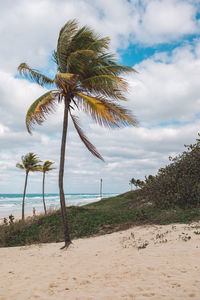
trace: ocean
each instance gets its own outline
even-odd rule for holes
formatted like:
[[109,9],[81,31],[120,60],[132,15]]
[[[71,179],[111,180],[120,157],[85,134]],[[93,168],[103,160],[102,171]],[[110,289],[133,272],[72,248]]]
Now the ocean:
[[[23,194],[0,194],[0,217],[6,217],[11,214],[14,216],[21,216],[21,210],[22,204]],[[67,206],[79,206],[95,202],[100,200],[100,194],[79,194],[65,194]],[[43,205],[42,194],[27,194],[25,201],[25,214],[32,214],[33,208],[34,206],[36,210],[36,214],[44,211]],[[47,210],[52,210],[59,209],[60,205],[59,194],[45,194],[45,199]],[[105,198],[114,196],[118,194],[103,193],[102,197]]]

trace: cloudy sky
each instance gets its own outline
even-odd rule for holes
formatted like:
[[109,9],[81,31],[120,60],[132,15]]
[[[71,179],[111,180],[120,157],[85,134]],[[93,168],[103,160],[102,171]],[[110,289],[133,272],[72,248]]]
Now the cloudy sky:
[[[27,133],[24,122],[27,109],[34,100],[44,93],[45,89],[20,77],[17,73],[17,67],[22,61],[54,78],[56,68],[51,59],[52,52],[56,47],[59,30],[69,19],[77,18],[82,26],[87,24],[93,27],[98,33],[111,38],[111,50],[116,53],[120,63],[133,67],[139,72],[126,78],[129,83],[128,101],[126,106],[130,108],[138,121],[137,128],[128,127],[120,130],[109,130],[98,126],[85,116],[81,114],[82,124],[88,136],[105,159],[105,163],[99,161],[84,148],[71,123],[69,130],[66,154],[65,185],[65,193],[94,193],[99,191],[99,182],[102,177],[104,192],[111,192],[120,193],[129,190],[129,181],[132,177],[142,179],[145,175],[156,174],[157,170],[167,164],[169,155],[176,155],[184,150],[184,144],[194,143],[200,128],[200,0],[58,0],[37,0],[33,1],[23,0],[0,0],[0,39],[1,43],[0,50],[0,193],[23,193],[24,173],[15,167],[16,162],[20,162],[21,156],[29,152],[33,152],[39,155],[42,160],[51,160],[55,161],[56,170],[48,174],[46,192],[58,192],[58,175],[63,106],[59,105],[55,114],[49,116],[43,126],[37,126],[32,136]],[[42,174],[30,174],[28,193],[40,193]]]

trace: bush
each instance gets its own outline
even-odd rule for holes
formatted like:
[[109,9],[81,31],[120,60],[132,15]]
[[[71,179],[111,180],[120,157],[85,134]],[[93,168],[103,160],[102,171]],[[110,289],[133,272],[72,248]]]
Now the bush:
[[173,158],[169,158],[171,162],[169,165],[164,168],[159,169],[158,174],[155,176],[150,175],[146,180],[145,185],[142,189],[142,195],[151,202],[155,204],[159,207],[166,208],[178,206],[184,208],[186,207],[197,206],[200,204],[200,143],[197,139],[197,144],[186,146],[188,151],[185,151],[180,155]]

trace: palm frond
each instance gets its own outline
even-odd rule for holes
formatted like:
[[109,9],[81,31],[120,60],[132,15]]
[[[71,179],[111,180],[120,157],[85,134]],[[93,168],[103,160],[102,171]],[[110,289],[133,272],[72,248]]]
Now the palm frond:
[[69,55],[67,59],[67,72],[70,72],[78,74],[82,72],[87,64],[95,54],[93,50],[83,49],[79,49],[77,50],[76,50],[70,54]]
[[45,161],[43,164],[42,169],[42,171],[46,173],[47,172],[56,169],[54,167],[50,167],[56,162],[49,161]]
[[55,111],[56,97],[56,95],[51,92],[53,91],[51,91],[44,94],[35,101],[33,103],[28,110],[26,116],[26,126],[29,133],[31,134],[31,131],[35,123],[37,123],[41,125],[44,120],[46,119],[46,115],[50,113]]
[[100,101],[104,98],[98,98],[83,94],[84,93],[76,92],[75,94],[77,98],[79,103],[79,107],[83,109],[85,112],[90,114],[93,120],[99,124],[99,125],[103,125],[107,127],[111,127],[116,126],[118,127],[117,123],[115,121],[109,112],[102,103],[102,101]]
[[67,90],[69,85],[71,86],[72,85],[77,81],[78,75],[69,73],[57,73],[55,77],[55,82],[57,87],[62,90],[62,89]]
[[136,121],[129,110],[122,107],[104,98],[97,98],[86,95],[77,92],[76,94],[78,97],[79,104],[83,107],[82,108],[85,112],[90,114],[94,121],[101,125],[103,125],[109,127],[120,127],[132,125],[132,126],[136,126]]
[[126,100],[126,98],[124,94],[127,90],[127,82],[122,78],[117,76],[104,74],[106,75],[91,76],[93,77],[91,77],[81,81],[80,86],[84,89],[88,90],[91,93],[101,94],[108,97],[120,100]]
[[88,140],[83,131],[79,125],[78,121],[78,117],[71,114],[71,111],[70,114],[71,117],[76,130],[77,130],[78,134],[82,141],[90,152],[95,156],[103,161],[104,161],[103,157],[101,156],[93,144]]
[[39,163],[41,162],[41,161],[36,154],[35,154],[31,152],[21,157],[22,163],[22,164],[17,163],[16,166],[17,167],[24,170],[29,171],[39,171],[41,166]]
[[71,42],[71,52],[73,52],[77,50],[77,49],[81,50],[86,49],[90,50],[94,50],[95,52],[102,53],[108,48],[110,40],[109,38],[103,38],[99,35],[94,32],[89,26],[84,26],[77,30],[77,31],[74,35]]
[[134,72],[139,73],[133,68],[128,66],[118,65],[108,65],[110,66],[106,66],[97,68],[96,72],[98,72],[98,74],[108,74],[112,75],[117,76],[120,74]]
[[89,50],[92,50],[98,53],[102,53],[104,50],[109,48],[110,40],[110,38],[108,37],[104,37],[106,38],[101,38],[97,39],[89,44],[88,47]]
[[31,68],[25,63],[21,63],[18,68],[19,73],[24,76],[32,80],[37,82],[38,84],[42,86],[46,85],[50,85],[54,84],[54,80],[53,80],[42,74]]
[[32,166],[34,167],[30,166],[29,170],[33,172],[40,172],[41,171],[41,167],[43,166],[40,165],[36,165],[38,166]]
[[25,170],[23,169],[25,169],[23,165],[19,163],[17,163],[16,166],[17,168]]
[[111,102],[107,100],[102,99],[101,101],[105,108],[106,109],[107,109],[112,117],[115,121],[119,127],[128,126],[133,125],[131,126],[135,126],[137,125],[137,121],[135,117],[133,116],[131,111],[115,103]]
[[67,60],[67,59],[72,38],[77,31],[78,25],[78,24],[77,20],[73,19],[74,20],[71,20],[64,25],[60,31],[60,32],[57,45],[56,57],[58,64],[60,72],[64,73],[66,72]]

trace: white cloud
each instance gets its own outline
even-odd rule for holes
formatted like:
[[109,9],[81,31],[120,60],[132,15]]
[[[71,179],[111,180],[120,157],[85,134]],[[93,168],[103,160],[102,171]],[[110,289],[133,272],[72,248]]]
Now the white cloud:
[[[15,77],[16,68],[20,62],[25,61],[34,67],[53,68],[48,62],[50,52],[55,48],[58,34],[60,27],[68,20],[75,17],[79,18],[81,23],[91,25],[99,32],[110,36],[112,40],[112,49],[126,48],[130,43],[154,44],[162,42],[170,42],[197,31],[198,25],[194,17],[198,9],[192,1],[153,1],[97,0],[93,1],[73,0],[66,1],[62,0],[37,0],[33,2],[22,0],[8,1],[1,6],[0,17],[1,17],[0,34],[2,43],[0,49],[0,180],[1,193],[6,192],[22,192],[24,183],[24,173],[15,167],[21,156],[31,151],[39,155],[43,161],[47,159],[55,161],[56,170],[48,174],[47,182],[47,192],[58,192],[58,174],[63,108],[60,104],[55,114],[49,116],[43,126],[37,126],[32,137],[26,132],[24,120],[26,112],[31,103],[46,90],[37,85]],[[139,74],[128,78],[130,85],[130,100],[127,104],[141,122],[138,128],[127,128],[119,130],[109,131],[94,124],[81,114],[83,126],[89,138],[94,144],[105,159],[104,163],[91,156],[82,144],[72,125],[69,126],[68,142],[66,152],[65,192],[97,192],[99,188],[99,179],[103,177],[104,191],[111,192],[123,192],[129,188],[128,183],[131,177],[142,178],[146,175],[155,174],[158,168],[165,165],[168,161],[168,156],[176,154],[184,150],[183,144],[194,142],[200,126],[200,122],[197,117],[200,99],[200,87],[199,83],[200,65],[200,44],[197,39],[194,46],[187,45],[177,48],[170,57],[167,53],[159,53],[135,66]],[[28,187],[28,192],[41,192],[41,174],[31,174]],[[170,123],[164,127],[158,124],[162,122]],[[175,119],[180,124],[175,124]],[[51,68],[50,73],[54,74]]]
[[139,74],[129,79],[131,87],[130,90],[131,90],[129,98],[133,99],[131,107],[142,123],[144,122],[149,125],[155,125],[162,122],[172,122],[176,121],[181,122],[190,122],[194,120],[199,113],[200,101],[200,86],[199,82],[200,64],[199,41],[193,46],[180,47],[174,50],[171,56],[166,56],[160,55],[160,60],[157,54],[155,57],[150,58],[135,66],[139,73]]
[[138,31],[136,31],[136,35],[138,40],[149,44],[161,43],[174,40],[184,35],[189,34],[196,33],[198,30],[198,24],[196,20],[196,7],[190,3],[186,1],[170,0],[154,0],[152,1],[143,1],[144,3],[143,9],[141,9],[140,15],[140,19],[138,23]]
[[184,35],[198,33],[200,23],[195,19],[199,7],[195,3],[181,0],[155,0],[143,1],[135,0],[130,1],[122,0],[97,0],[93,1],[75,0],[39,0],[33,1],[17,0],[2,3],[0,14],[1,21],[0,30],[1,45],[0,50],[0,60],[1,70],[16,72],[17,66],[24,61],[37,68],[47,68],[50,54],[55,49],[59,31],[62,26],[70,19],[76,18],[79,19],[81,24],[86,24],[90,25],[101,34],[110,36],[113,50],[120,48],[124,49],[131,43],[138,43],[154,45],[162,42],[167,43],[182,38]]

